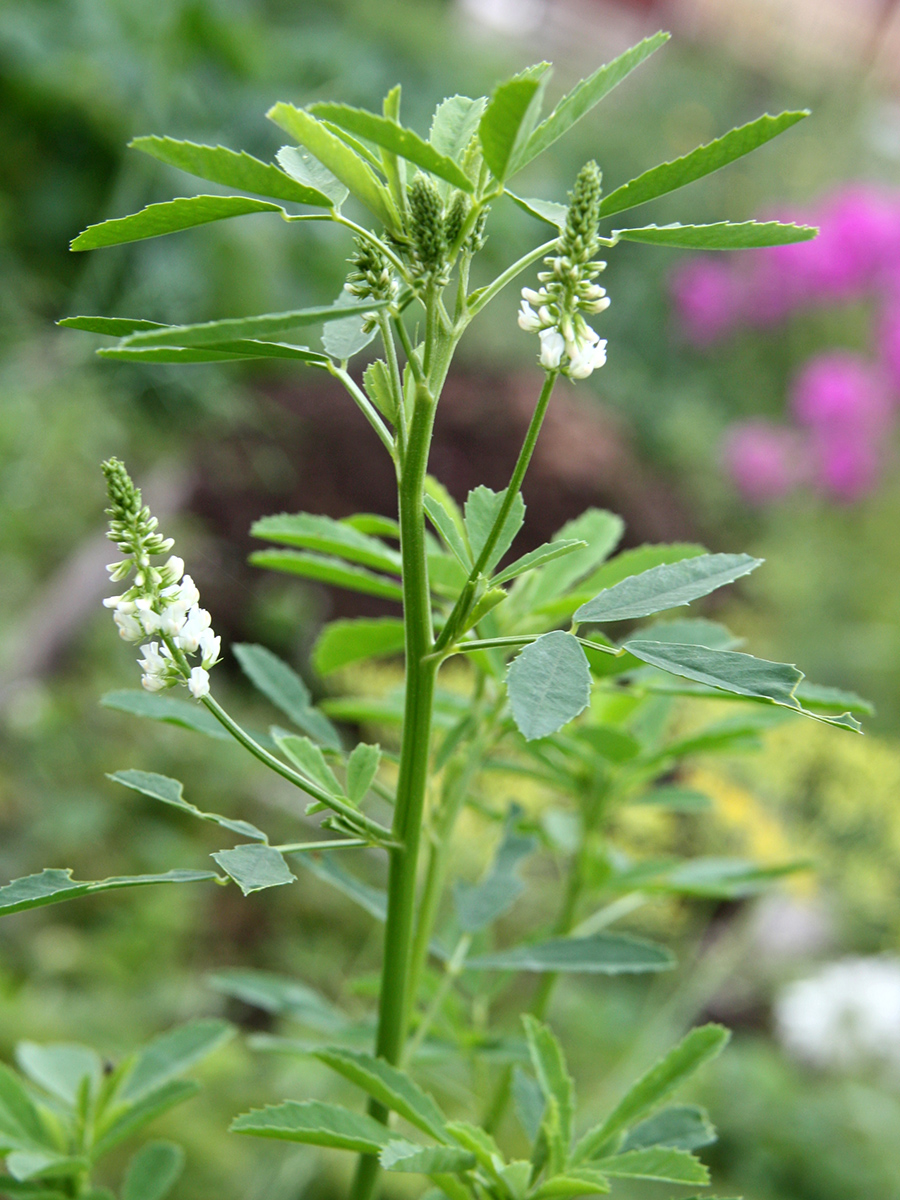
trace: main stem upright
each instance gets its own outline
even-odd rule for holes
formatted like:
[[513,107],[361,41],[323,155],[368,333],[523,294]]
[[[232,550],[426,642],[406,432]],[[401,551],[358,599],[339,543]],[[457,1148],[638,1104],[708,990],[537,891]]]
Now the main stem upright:
[[[415,918],[417,870],[427,781],[434,689],[439,660],[429,657],[434,649],[424,527],[424,487],[436,402],[426,382],[417,384],[406,451],[398,470],[405,639],[406,686],[403,730],[393,829],[398,848],[390,850],[387,915],[376,1054],[394,1065],[400,1062],[405,1044],[410,1007],[410,967]],[[379,1168],[377,1159],[370,1155],[361,1157],[353,1187],[353,1200],[368,1200],[374,1194]],[[370,1115],[386,1123],[389,1112],[374,1100],[369,1107]]]

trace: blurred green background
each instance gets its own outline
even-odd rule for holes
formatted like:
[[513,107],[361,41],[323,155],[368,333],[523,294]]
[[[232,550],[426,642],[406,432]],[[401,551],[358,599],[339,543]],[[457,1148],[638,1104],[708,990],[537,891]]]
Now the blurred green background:
[[[764,36],[778,4],[734,5],[734,29],[709,19],[709,5],[439,3],[434,0],[17,0],[0,7],[0,732],[0,876],[5,881],[49,865],[74,867],[77,879],[200,864],[219,842],[105,781],[104,772],[132,766],[180,777],[201,806],[225,792],[232,811],[271,810],[290,837],[288,799],[227,746],[210,759],[188,734],[98,707],[103,691],[135,685],[133,657],[98,604],[105,588],[100,458],[123,457],[162,515],[227,640],[263,640],[308,675],[307,651],[323,619],[355,610],[338,596],[248,571],[249,522],[267,511],[304,508],[337,516],[361,509],[392,511],[391,479],[340,392],[280,368],[139,368],[95,360],[95,338],[53,327],[60,316],[94,312],[183,322],[330,302],[340,289],[350,244],[340,231],[252,217],[129,247],[71,256],[67,242],[86,225],[183,192],[188,180],[125,147],[135,134],[161,133],[242,148],[269,160],[281,141],[263,115],[272,102],[336,97],[370,107],[401,80],[405,121],[425,133],[436,102],[457,91],[480,96],[503,74],[546,56],[557,63],[552,95],[661,24],[676,38],[548,156],[519,190],[562,201],[581,162],[596,157],[610,186],[764,111],[810,105],[814,117],[747,160],[655,205],[645,221],[737,219],[815,204],[850,180],[900,188],[900,114],[879,56],[896,6],[866,6],[869,35],[832,64],[801,17],[771,47]],[[703,1012],[733,1024],[737,1042],[697,1090],[722,1132],[710,1155],[718,1191],[759,1200],[851,1200],[899,1196],[900,1089],[876,1062],[847,1071],[806,1065],[779,1048],[772,1012],[782,988],[829,958],[897,953],[900,934],[900,673],[900,484],[887,437],[879,482],[853,503],[837,503],[807,487],[769,506],[749,506],[723,473],[717,446],[732,421],[783,412],[792,377],[809,355],[838,347],[864,352],[876,335],[874,315],[856,297],[697,349],[683,337],[669,294],[678,253],[630,245],[609,256],[609,366],[558,400],[528,484],[526,537],[535,544],[589,503],[620,510],[629,522],[628,544],[686,538],[767,558],[769,564],[714,611],[766,657],[798,662],[814,680],[857,690],[878,705],[866,738],[791,724],[772,733],[762,757],[723,763],[703,784],[717,798],[716,818],[702,835],[707,851],[811,856],[817,875],[752,907],[694,908],[665,917],[686,965],[665,984],[574,984],[561,991],[554,1013],[588,1096],[647,1063],[685,1023]],[[216,889],[127,893],[5,919],[0,926],[0,1057],[7,1061],[16,1040],[83,1040],[114,1056],[182,1018],[217,1011],[259,1028],[259,1012],[228,1007],[205,981],[216,967],[246,965],[293,973],[352,1006],[346,976],[377,965],[377,934],[353,906],[304,878],[293,888],[247,899]],[[325,1078],[302,1061],[262,1059],[237,1041],[206,1065],[204,1093],[162,1131],[186,1142],[189,1166],[177,1196],[282,1198],[334,1194],[316,1154],[240,1142],[223,1132],[231,1115],[274,1095],[323,1094]],[[515,327],[516,296],[504,294],[465,347],[440,417],[433,467],[457,497],[476,483],[504,484],[537,382],[531,341]],[[500,204],[492,217],[485,269],[508,261],[548,234],[517,208]],[[223,666],[220,686],[252,716],[240,679]]]

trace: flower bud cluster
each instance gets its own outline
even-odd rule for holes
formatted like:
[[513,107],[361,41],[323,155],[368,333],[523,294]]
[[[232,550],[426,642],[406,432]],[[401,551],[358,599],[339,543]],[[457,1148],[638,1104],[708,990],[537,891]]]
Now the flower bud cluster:
[[346,279],[345,290],[359,300],[371,299],[392,301],[398,293],[398,284],[388,259],[368,240],[358,237],[356,241],[356,251],[349,261],[352,268]]
[[[184,574],[184,560],[171,555],[163,566],[151,566],[151,558],[167,553],[174,543],[156,534],[157,522],[141,504],[141,497],[120,461],[113,459],[103,464],[109,495],[110,537],[127,557],[107,567],[112,579],[120,582],[135,570],[134,583],[123,593],[103,600],[104,607],[111,608],[121,637],[133,643],[158,633],[161,639],[141,646],[142,685],[154,693],[183,682],[198,700],[209,693],[208,671],[220,658],[220,638],[212,631],[210,613],[199,606],[199,592],[190,576]],[[189,656],[200,655],[200,665],[191,665]]]
[[409,232],[416,273],[425,278],[437,280],[445,272],[448,243],[441,197],[436,188],[426,177],[419,175],[412,183],[408,192],[409,216]]
[[600,241],[597,234],[601,188],[599,167],[590,161],[578,175],[571,199],[566,226],[557,243],[554,253],[543,260],[549,269],[539,273],[540,289],[523,288],[518,323],[523,330],[539,333],[541,344],[540,363],[548,370],[560,369],[572,379],[584,379],[606,362],[606,343],[585,320],[585,315],[595,315],[605,310],[610,303],[606,290],[592,281],[606,266],[605,262],[592,260]]

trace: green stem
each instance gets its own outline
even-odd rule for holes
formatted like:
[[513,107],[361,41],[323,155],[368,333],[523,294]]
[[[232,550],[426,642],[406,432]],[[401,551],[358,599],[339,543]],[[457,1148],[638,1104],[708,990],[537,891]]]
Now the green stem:
[[472,318],[480,311],[508,284],[530,265],[538,259],[550,253],[557,245],[558,239],[554,239],[539,246],[518,260],[503,272],[490,284],[476,292],[470,297],[469,308],[469,314]]
[[[428,771],[434,690],[438,664],[429,658],[433,645],[424,520],[424,485],[436,404],[426,385],[417,386],[406,456],[399,475],[399,505],[405,634],[406,682],[405,708],[393,829],[397,847],[390,851],[388,895],[376,1054],[394,1065],[400,1062],[406,1038],[409,1006],[410,966],[416,904],[416,880]],[[363,1155],[360,1160],[352,1192],[353,1200],[369,1200],[375,1190],[379,1169],[377,1157]],[[368,1111],[375,1119],[387,1123],[388,1112],[384,1105],[371,1100]]]
[[479,556],[435,646],[435,652],[442,651],[452,643],[473,599],[479,578],[493,552],[523,481],[533,453],[559,371],[554,370],[547,373],[521,449],[501,506]]
[[401,460],[405,454],[407,427],[402,380],[389,316],[383,310],[378,313],[378,321],[396,407],[396,423],[397,437]]
[[418,384],[423,384],[426,378],[420,362],[414,351],[409,335],[402,317],[391,318],[396,330],[414,378]]

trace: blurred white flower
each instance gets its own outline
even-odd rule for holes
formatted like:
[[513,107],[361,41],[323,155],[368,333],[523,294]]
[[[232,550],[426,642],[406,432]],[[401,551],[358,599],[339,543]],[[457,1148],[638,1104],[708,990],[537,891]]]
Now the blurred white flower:
[[849,957],[826,965],[813,976],[793,983],[784,988],[775,1003],[774,1013],[778,1038],[790,1054],[814,1066],[846,1070],[877,1066],[900,1072],[900,958],[885,957]]

